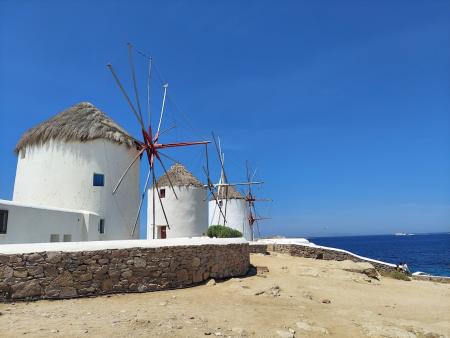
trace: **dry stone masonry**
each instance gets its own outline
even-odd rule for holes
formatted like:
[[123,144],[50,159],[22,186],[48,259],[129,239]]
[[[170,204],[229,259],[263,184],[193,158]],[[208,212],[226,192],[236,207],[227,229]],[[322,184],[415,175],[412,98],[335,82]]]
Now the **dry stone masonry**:
[[320,259],[327,260],[334,260],[338,261],[349,260],[356,262],[370,262],[380,274],[386,274],[396,270],[395,266],[393,266],[363,259],[350,253],[319,247],[310,246],[298,244],[251,244],[250,249],[251,253],[259,253],[276,252],[290,255],[291,256]]
[[113,293],[140,292],[180,288],[200,283],[210,278],[224,278],[245,275],[250,267],[248,242],[239,244],[213,245],[170,246],[153,248],[136,248],[73,252],[46,252],[23,254],[14,254],[0,255],[0,301],[23,299],[54,299],[69,298]]

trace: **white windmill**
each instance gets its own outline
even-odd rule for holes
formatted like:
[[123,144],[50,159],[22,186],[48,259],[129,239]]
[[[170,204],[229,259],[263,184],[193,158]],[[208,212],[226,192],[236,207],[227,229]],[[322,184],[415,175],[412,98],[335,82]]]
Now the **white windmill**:
[[[220,162],[221,166],[221,172],[219,182],[212,186],[217,190],[217,194],[211,193],[212,196],[208,204],[209,214],[209,226],[216,225],[224,225],[237,230],[240,231],[247,240],[253,240],[253,233],[249,223],[248,208],[246,197],[237,190],[236,187],[244,185],[248,186],[262,184],[263,182],[248,180],[247,182],[229,183],[225,170],[225,156],[221,149],[220,138],[217,142],[213,133],[213,138]],[[208,176],[208,180],[210,183],[209,176]]]

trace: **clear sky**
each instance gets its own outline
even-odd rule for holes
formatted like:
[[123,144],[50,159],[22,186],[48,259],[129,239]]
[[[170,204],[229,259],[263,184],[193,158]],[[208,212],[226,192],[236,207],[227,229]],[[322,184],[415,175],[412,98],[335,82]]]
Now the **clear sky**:
[[[446,0],[397,1],[112,1],[0,1],[0,198],[11,200],[17,161],[12,149],[24,131],[77,102],[90,101],[135,135],[139,135],[138,125],[104,65],[112,62],[130,90],[126,42],[131,41],[136,47],[153,55],[161,72],[170,85],[169,92],[175,104],[169,104],[166,128],[174,121],[178,128],[164,136],[163,141],[196,140],[214,130],[221,138],[226,157],[228,176],[233,180],[243,180],[246,158],[258,170],[258,174],[266,183],[258,192],[259,196],[272,198],[275,202],[260,206],[260,213],[271,216],[272,220],[260,224],[262,234],[317,235],[450,231],[450,2]],[[199,148],[171,153],[201,178],[202,152]],[[145,93],[145,59],[136,58],[141,94]],[[154,82],[154,112],[161,91]],[[215,179],[218,175],[217,157],[211,156]]]

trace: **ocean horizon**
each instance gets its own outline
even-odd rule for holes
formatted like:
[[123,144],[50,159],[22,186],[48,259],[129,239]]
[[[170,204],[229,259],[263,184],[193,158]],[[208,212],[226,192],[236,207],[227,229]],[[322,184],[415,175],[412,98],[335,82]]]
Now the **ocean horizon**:
[[450,277],[450,233],[424,233],[399,236],[394,234],[376,235],[331,236],[325,237],[305,237],[314,244],[346,250],[361,256],[386,262],[396,264],[402,262],[406,262],[411,272],[416,272],[421,271],[433,275]]

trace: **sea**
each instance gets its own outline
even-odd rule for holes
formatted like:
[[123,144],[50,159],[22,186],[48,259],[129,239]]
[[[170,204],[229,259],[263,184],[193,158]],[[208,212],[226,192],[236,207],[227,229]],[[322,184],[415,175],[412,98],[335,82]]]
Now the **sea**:
[[415,272],[419,271],[438,276],[450,276],[450,233],[441,233],[435,234],[393,235],[353,236],[337,237],[319,237],[309,238],[307,239],[315,244],[342,249],[349,251],[362,256],[390,263],[397,264],[401,262],[406,262],[411,272]]

